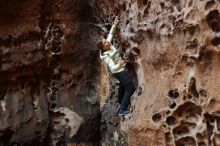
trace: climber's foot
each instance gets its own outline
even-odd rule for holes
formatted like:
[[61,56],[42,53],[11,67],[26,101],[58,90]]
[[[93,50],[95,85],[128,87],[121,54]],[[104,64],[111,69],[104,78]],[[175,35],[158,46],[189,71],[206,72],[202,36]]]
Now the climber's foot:
[[118,112],[118,116],[124,116],[130,113],[130,111],[128,110],[119,110]]

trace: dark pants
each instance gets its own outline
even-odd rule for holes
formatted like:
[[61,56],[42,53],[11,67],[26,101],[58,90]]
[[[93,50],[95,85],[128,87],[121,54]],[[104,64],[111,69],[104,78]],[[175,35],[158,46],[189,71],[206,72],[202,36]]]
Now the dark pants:
[[126,110],[130,102],[130,98],[133,94],[135,90],[135,87],[131,77],[128,72],[124,71],[117,73],[114,74],[115,78],[117,78],[118,79],[120,83],[118,93],[118,101],[120,104],[120,109],[122,110]]

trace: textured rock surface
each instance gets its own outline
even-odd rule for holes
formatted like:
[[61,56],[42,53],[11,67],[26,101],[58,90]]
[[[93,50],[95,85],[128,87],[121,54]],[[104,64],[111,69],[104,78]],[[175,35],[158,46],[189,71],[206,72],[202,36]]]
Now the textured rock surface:
[[99,141],[99,123],[100,119],[97,86],[100,81],[98,76],[99,66],[93,40],[96,36],[96,27],[87,22],[93,22],[90,4],[86,1],[68,0],[63,1],[57,0],[24,0],[20,1],[12,0],[1,0],[0,3],[0,96],[0,145],[6,146],[13,145],[56,145],[58,146],[70,144],[74,145],[78,143],[85,145],[96,145]]
[[[194,146],[215,146],[220,145],[219,98],[219,89],[220,84],[219,79],[219,45],[220,17],[219,13],[220,9],[220,2],[216,0],[211,0],[207,1],[203,0],[162,0],[158,1],[148,0],[127,0],[129,1],[118,0],[113,3],[109,1],[102,5],[103,11],[107,18],[112,18],[113,13],[119,15],[121,20],[120,25],[120,29],[117,40],[121,50],[131,64],[131,69],[135,72],[134,77],[137,82],[137,90],[132,101],[132,112],[130,116],[124,119],[114,121],[109,111],[115,111],[111,108],[115,100],[109,100],[109,105],[104,110],[102,119],[103,127],[110,133],[107,135],[113,139],[102,138],[103,143],[115,143],[116,140],[120,146],[120,135],[126,139],[125,143],[132,146],[165,146],[177,145]],[[115,139],[115,132],[119,133],[119,139]]]
[[[98,146],[101,127],[101,145],[160,146],[183,146],[220,146],[220,120],[219,77],[220,63],[219,59],[220,35],[220,0],[160,0],[156,1],[150,0],[77,0],[28,0],[17,1],[13,0],[0,0],[0,7],[0,113],[0,145],[6,146],[11,145],[64,145],[73,146],[80,145],[84,146],[93,145]],[[105,65],[97,61],[98,55],[95,44],[97,40],[106,35],[110,28],[115,15],[119,16],[121,20],[114,44],[118,47],[128,64],[128,68],[134,79],[137,89],[132,98],[130,115],[120,119],[114,116],[118,106],[116,102],[117,94],[117,82],[108,71]],[[102,117],[100,118],[100,108]]]

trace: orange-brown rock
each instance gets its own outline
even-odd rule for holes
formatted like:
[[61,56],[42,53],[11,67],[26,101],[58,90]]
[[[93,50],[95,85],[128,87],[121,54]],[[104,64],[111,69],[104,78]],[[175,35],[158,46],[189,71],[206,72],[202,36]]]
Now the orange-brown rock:
[[[216,0],[211,0],[207,1],[203,0],[162,0],[158,1],[148,0],[118,0],[111,4],[106,4],[104,14],[108,15],[115,14],[119,15],[121,20],[120,25],[120,30],[117,39],[122,51],[125,56],[131,56],[127,59],[132,63],[132,68],[135,72],[134,77],[137,84],[137,89],[131,103],[131,113],[127,118],[120,120],[120,126],[112,126],[111,121],[106,118],[106,124],[113,136],[114,130],[126,137],[126,144],[132,146],[171,146],[175,145],[180,146],[215,146],[220,145],[220,124],[219,105],[220,107],[219,91],[220,81],[219,83],[220,60],[219,50],[220,44],[220,17],[219,13],[220,9],[220,2]],[[103,143],[108,143],[104,138]],[[114,13],[111,12],[114,7]]]
[[96,87],[100,82],[99,73],[99,66],[97,58],[97,53],[95,49],[95,44],[93,39],[97,38],[96,32],[97,28],[90,24],[94,19],[90,5],[87,1],[67,0],[63,1],[55,0],[24,0],[20,1],[14,0],[1,0],[0,3],[0,146],[7,146],[18,145],[35,146],[47,146],[51,145],[56,146],[66,145],[69,143],[89,145],[98,145],[100,136],[99,128],[100,119],[98,93]]
[[[220,146],[220,104],[219,93],[220,81],[219,76],[220,66],[220,0],[214,0],[91,0],[24,0],[20,1],[12,0],[0,0],[0,146],[29,145],[43,146],[48,145],[59,146],[68,145],[99,146],[127,146]],[[117,106],[117,80],[109,73],[107,68],[99,59],[99,53],[96,48],[96,41],[106,36],[116,15],[120,18],[117,34],[113,43],[120,51],[127,62],[127,68],[133,77],[137,88],[131,100],[131,113],[123,118],[116,117]]]

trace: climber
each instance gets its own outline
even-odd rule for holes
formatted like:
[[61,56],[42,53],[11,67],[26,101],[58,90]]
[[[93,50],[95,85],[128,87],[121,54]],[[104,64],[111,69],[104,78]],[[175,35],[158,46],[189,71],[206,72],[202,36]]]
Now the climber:
[[127,115],[129,113],[128,106],[130,102],[130,98],[134,92],[135,91],[135,87],[131,77],[125,68],[126,63],[125,62],[121,57],[119,52],[111,43],[112,39],[116,29],[116,27],[119,22],[118,18],[116,18],[112,27],[107,38],[108,39],[103,39],[97,42],[97,46],[100,51],[100,57],[107,65],[111,72],[112,74],[113,72],[114,77],[119,80],[120,84],[119,83],[118,96],[118,101],[120,105],[119,109],[117,112],[119,116]]

